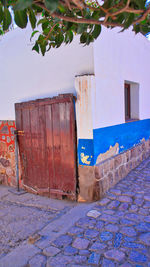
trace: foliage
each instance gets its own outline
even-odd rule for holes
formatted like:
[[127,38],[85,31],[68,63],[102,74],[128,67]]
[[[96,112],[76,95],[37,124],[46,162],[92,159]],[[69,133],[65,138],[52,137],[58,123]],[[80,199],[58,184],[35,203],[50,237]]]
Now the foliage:
[[[85,45],[88,45],[96,39],[100,34],[102,25],[110,28],[117,27],[121,27],[122,30],[127,30],[132,24],[134,33],[140,33],[147,34],[150,30],[150,6],[146,0],[0,0],[0,35],[7,31],[13,23],[13,19],[19,28],[24,29],[29,21],[33,30],[31,38],[34,36],[37,37],[34,45],[33,50],[40,52],[44,55],[46,51],[50,50],[52,47],[56,48],[60,47],[64,42],[66,44],[71,43],[75,34],[80,34],[80,42]],[[13,9],[13,13],[9,11]]]

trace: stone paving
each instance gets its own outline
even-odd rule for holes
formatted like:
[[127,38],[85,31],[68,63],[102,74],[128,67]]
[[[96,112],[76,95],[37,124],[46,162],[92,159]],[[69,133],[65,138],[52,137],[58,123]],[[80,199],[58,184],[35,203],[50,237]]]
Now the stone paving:
[[30,237],[30,236],[34,235],[39,231],[45,227],[54,220],[58,219],[70,209],[73,205],[73,203],[62,203],[46,198],[42,198],[38,196],[26,193],[22,195],[13,194],[9,192],[7,187],[2,187],[1,185],[0,190],[0,259]]
[[[48,226],[43,227],[28,239],[25,237],[23,242],[18,246],[14,243],[15,248],[8,253],[6,245],[10,246],[10,242],[5,242],[6,252],[4,250],[0,260],[0,267],[40,267],[79,266],[100,266],[107,267],[120,266],[124,267],[137,266],[135,267],[145,266],[150,267],[150,158],[148,158],[112,189],[110,190],[102,200],[92,204],[86,204],[83,206],[79,204],[74,208],[67,207],[68,211],[60,216],[57,221],[59,220],[59,224],[53,219],[56,224],[55,235],[51,236],[53,232],[50,229],[51,222]],[[37,214],[34,220],[34,212],[32,217],[38,230],[38,219],[44,224],[47,220],[49,215],[53,217],[53,213],[41,210],[42,214]],[[15,223],[6,230],[12,232],[12,236],[17,237]],[[1,225],[6,221],[5,226],[8,220],[6,211],[1,213],[2,220]],[[28,206],[29,226],[32,219],[31,211]],[[17,214],[16,223],[18,219],[18,212],[21,213],[23,218],[24,210],[17,210],[15,214]],[[12,206],[8,206],[8,210],[15,212]],[[22,227],[20,231],[24,231],[24,223]],[[75,215],[82,209],[79,216]],[[72,224],[68,220],[71,216]],[[83,209],[86,211],[84,216]],[[3,227],[2,235],[5,230]]]

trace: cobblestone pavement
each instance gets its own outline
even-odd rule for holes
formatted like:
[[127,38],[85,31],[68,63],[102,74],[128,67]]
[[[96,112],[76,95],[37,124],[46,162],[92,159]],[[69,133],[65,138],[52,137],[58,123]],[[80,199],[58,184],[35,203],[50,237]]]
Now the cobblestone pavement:
[[[113,188],[106,195],[102,200],[92,204],[78,205],[74,207],[67,207],[67,211],[57,219],[43,227],[33,235],[18,246],[13,242],[14,248],[11,252],[1,256],[0,261],[0,267],[37,267],[82,266],[102,266],[107,267],[120,266],[124,267],[133,266],[139,267],[144,266],[150,267],[150,158],[140,164],[140,166],[134,170]],[[41,210],[41,216],[32,214],[35,225],[38,229],[38,222],[45,224],[49,217],[54,217],[53,213]],[[17,237],[15,223],[7,228],[8,231],[12,231],[12,236]],[[2,211],[2,217],[1,226],[6,219],[5,225],[7,226],[8,217],[7,213]],[[30,207],[26,210],[29,218],[29,226],[32,219]],[[7,208],[10,212],[16,212],[10,204]],[[18,213],[24,214],[22,208]],[[21,229],[24,233],[24,223]],[[3,227],[1,232],[6,231]]]
[[[0,259],[30,237],[36,234],[50,223],[59,218],[72,208],[75,204],[67,202],[62,202],[55,200],[51,200],[47,198],[43,198],[35,195],[26,193],[21,195],[13,194],[8,190],[11,188],[0,186]],[[16,190],[13,191],[17,194]]]

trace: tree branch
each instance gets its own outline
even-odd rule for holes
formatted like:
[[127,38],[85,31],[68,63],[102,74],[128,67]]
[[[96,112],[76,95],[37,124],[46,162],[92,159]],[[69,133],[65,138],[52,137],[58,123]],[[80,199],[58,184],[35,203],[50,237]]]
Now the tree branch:
[[[105,12],[104,19],[102,20],[89,19],[76,17],[71,17],[63,15],[58,14],[57,12],[51,13],[50,10],[47,9],[44,3],[45,2],[38,2],[38,0],[35,0],[34,3],[38,6],[42,8],[49,13],[51,17],[55,18],[55,17],[65,21],[81,24],[99,25],[103,25],[107,27],[124,27],[124,24],[119,23],[110,21],[108,21],[109,18],[114,19],[116,19],[116,16],[124,12],[132,13],[137,14],[142,14],[140,17],[135,20],[132,24],[134,25],[141,22],[142,21],[146,18],[149,13],[150,15],[150,7],[146,10],[145,11],[141,9],[139,10],[134,9],[129,7],[130,3],[131,0],[127,0],[127,1],[126,5],[115,12],[112,13],[108,11],[111,9],[105,9],[96,1],[98,8],[94,8],[86,4],[84,5],[87,7],[92,10],[100,10],[100,9]],[[62,2],[66,5],[70,5],[68,4],[71,3],[71,6],[67,6],[71,8],[75,8],[75,4],[79,9],[79,5],[80,9],[84,6],[81,4],[85,3],[85,1],[77,0],[59,0]],[[72,3],[73,1],[73,7],[72,5],[71,1]]]
[[55,23],[51,29],[50,30],[48,34],[45,39],[46,40],[48,40],[52,31],[53,31],[55,27],[58,23]]
[[112,13],[108,13],[109,17],[115,16],[121,14],[119,13],[127,12],[125,11],[129,8],[130,0],[128,0],[126,6],[125,7],[120,9],[117,11]]
[[93,19],[89,19],[73,17],[64,16],[59,14],[55,12],[54,13],[50,13],[50,11],[42,4],[41,3],[37,3],[36,5],[42,8],[49,13],[51,17],[55,18],[56,17],[60,19],[65,21],[72,22],[80,24],[84,24],[85,22],[85,24],[96,25],[101,25],[113,27],[117,26],[119,27],[123,27],[123,25],[118,23],[112,22],[105,22],[103,19],[102,21]]
[[150,12],[150,5],[149,8],[146,10],[145,11],[142,15],[143,16],[139,16],[141,17],[137,19],[133,22],[134,25],[137,24],[146,19],[146,18]]

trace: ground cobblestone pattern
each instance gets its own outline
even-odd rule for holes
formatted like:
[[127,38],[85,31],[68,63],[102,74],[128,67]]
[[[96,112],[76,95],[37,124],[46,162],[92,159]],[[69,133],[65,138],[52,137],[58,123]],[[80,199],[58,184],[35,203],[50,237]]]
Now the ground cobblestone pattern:
[[[29,221],[25,225],[23,218],[21,224],[17,225],[18,217],[10,224],[8,213],[13,210],[14,216],[19,214],[23,216],[24,212],[22,208],[17,207],[13,209],[15,207],[10,206],[6,208],[4,203],[1,210],[1,220],[0,224],[1,234],[1,249],[0,267],[36,267],[83,266],[97,266],[110,267],[117,266],[128,267],[133,266],[137,267],[144,266],[150,267],[150,157],[132,171],[112,189],[109,191],[101,201],[96,202],[94,207],[83,217],[76,221],[67,232],[51,241],[49,234],[42,236],[32,244],[24,243],[19,251],[13,250],[9,253],[9,246],[15,246],[19,239],[20,233],[26,238],[27,232],[32,233],[32,227],[39,228],[38,224],[44,223],[52,214],[44,211],[34,214],[33,210],[27,209],[26,216],[29,216]],[[7,235],[4,225],[4,220],[6,225],[8,222],[7,232],[12,235]],[[10,240],[7,236],[12,236]],[[28,224],[27,231],[25,229]],[[31,223],[32,219],[34,223]]]
[[[34,243],[37,238],[38,241],[39,237],[38,232],[40,231],[50,223],[64,215],[72,206],[65,204],[59,205],[60,201],[54,205],[50,199],[42,197],[27,193],[20,196],[14,195],[8,192],[7,187],[0,186],[0,267],[1,265],[1,260],[5,255],[9,255],[12,251],[25,241],[28,240],[28,243]],[[16,267],[13,264],[9,266]],[[6,267],[8,265],[3,265]]]

